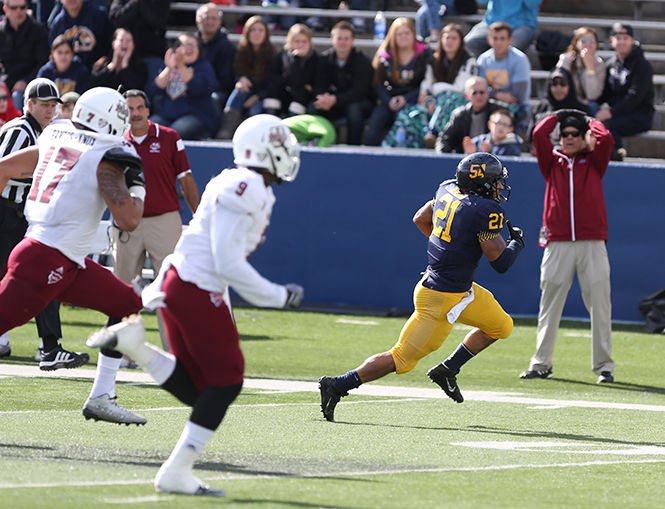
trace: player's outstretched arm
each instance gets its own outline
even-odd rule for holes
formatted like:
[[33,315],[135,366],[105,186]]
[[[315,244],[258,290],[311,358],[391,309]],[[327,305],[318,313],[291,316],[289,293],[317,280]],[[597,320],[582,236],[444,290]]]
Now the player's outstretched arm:
[[0,189],[3,189],[7,184],[10,178],[31,178],[38,163],[39,154],[39,150],[37,146],[31,146],[12,153],[0,159]]
[[428,237],[430,236],[433,230],[433,224],[432,220],[433,216],[433,210],[432,201],[430,200],[419,209],[416,213],[413,218],[413,222],[424,235]]
[[143,215],[143,198],[136,195],[131,195],[126,183],[126,176],[123,169],[117,164],[104,159],[100,163],[97,170],[98,185],[101,193],[115,221],[120,229],[126,231],[132,231],[136,229]]
[[522,229],[513,226],[509,220],[506,224],[511,240],[507,246],[505,241],[499,234],[480,242],[481,249],[494,269],[500,273],[506,272],[512,265],[525,245]]

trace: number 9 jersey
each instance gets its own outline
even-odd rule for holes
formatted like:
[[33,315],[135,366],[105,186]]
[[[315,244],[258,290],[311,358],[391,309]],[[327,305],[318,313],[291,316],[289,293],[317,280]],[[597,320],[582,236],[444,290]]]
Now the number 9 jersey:
[[424,287],[439,291],[455,293],[468,291],[471,287],[475,270],[483,253],[479,242],[499,236],[504,222],[504,211],[496,201],[473,194],[464,194],[459,190],[456,180],[452,179],[440,184],[433,202],[433,213],[432,218],[433,230],[428,242],[428,260],[427,277],[423,282]]

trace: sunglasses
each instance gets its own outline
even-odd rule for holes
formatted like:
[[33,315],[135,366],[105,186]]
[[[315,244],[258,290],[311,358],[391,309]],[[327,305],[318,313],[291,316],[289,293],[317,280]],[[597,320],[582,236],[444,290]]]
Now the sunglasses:
[[28,7],[27,4],[22,5],[12,6],[8,6],[6,7],[10,10],[27,10]]
[[585,43],[595,43],[597,42],[595,38],[591,37],[583,37],[579,39],[580,42]]
[[0,97],[0,101],[6,101],[10,98],[9,97],[8,95],[3,95],[1,96]]
[[561,132],[561,136],[562,138],[573,137],[578,137],[582,134],[581,133],[579,130],[573,130],[569,131],[563,131]]
[[568,83],[561,80],[554,80],[551,85],[552,86],[558,86],[563,87],[568,86]]
[[487,93],[487,90],[473,90],[472,93],[473,96],[478,95],[483,95]]

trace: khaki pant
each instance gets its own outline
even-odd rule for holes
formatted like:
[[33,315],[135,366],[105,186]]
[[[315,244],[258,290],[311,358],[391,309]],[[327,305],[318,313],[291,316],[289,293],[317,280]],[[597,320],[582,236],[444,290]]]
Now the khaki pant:
[[182,231],[182,222],[178,211],[173,211],[158,216],[143,218],[134,232],[121,231],[116,228],[112,228],[112,254],[114,262],[114,272],[117,277],[126,283],[130,283],[137,275],[141,275],[147,253],[156,276],[165,257],[173,252]]
[[611,330],[610,269],[605,240],[586,240],[584,241],[560,241],[550,242],[544,251],[541,267],[541,295],[537,331],[537,349],[531,360],[530,370],[544,370],[552,367],[553,353],[564,305],[575,274],[577,274],[584,304],[590,314],[592,337],[592,370],[597,374],[603,371],[613,372],[615,364],[611,357],[612,340]]
[[[156,277],[166,256],[172,253],[182,233],[182,222],[178,210],[157,216],[143,218],[134,232],[121,231],[116,228],[112,228],[112,254],[114,262],[114,272],[117,277],[126,283],[130,283],[137,275],[141,275],[147,253],[153,268],[154,277]],[[169,350],[167,338],[163,322],[158,312],[157,317],[161,340],[165,351]]]

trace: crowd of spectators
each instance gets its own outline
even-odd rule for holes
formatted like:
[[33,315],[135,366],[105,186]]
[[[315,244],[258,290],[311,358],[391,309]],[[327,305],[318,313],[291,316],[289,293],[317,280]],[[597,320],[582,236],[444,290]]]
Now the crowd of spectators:
[[[523,138],[522,151],[530,150],[531,131],[541,117],[560,108],[574,108],[595,116],[606,125],[616,140],[614,160],[627,155],[621,138],[651,129],[653,111],[652,69],[629,25],[616,23],[609,38],[616,55],[605,61],[598,56],[599,35],[590,27],[578,27],[548,80],[546,94],[534,108],[531,104],[531,66],[525,52],[537,34],[537,16],[541,0],[467,2],[443,0],[424,0],[415,21],[397,17],[371,60],[354,46],[356,29],[366,27],[361,17],[335,23],[331,30],[331,47],[319,55],[312,45],[312,31],[323,29],[322,18],[293,19],[283,48],[276,48],[269,38],[281,17],[252,16],[244,21],[239,42],[234,46],[222,24],[222,11],[213,3],[202,4],[195,13],[196,32],[180,34],[169,46],[165,36],[171,1],[165,0],[4,0],[0,32],[0,78],[18,110],[22,110],[24,85],[36,76],[54,80],[61,95],[98,86],[145,90],[151,100],[153,119],[177,130],[183,139],[230,139],[243,118],[266,111],[284,117],[306,114],[324,118],[338,128],[345,124],[347,144],[434,148],[441,152],[466,152],[478,136],[502,136],[490,131],[508,127],[512,145]],[[473,4],[487,5],[483,19],[466,33],[460,25],[448,24],[440,29],[442,16],[473,11]],[[501,107],[511,116],[493,123],[489,115]],[[340,8],[364,9],[366,1],[343,3]],[[325,7],[325,2],[309,0],[300,6]],[[3,117],[12,113],[0,102]],[[477,147],[492,145],[486,138]]]

